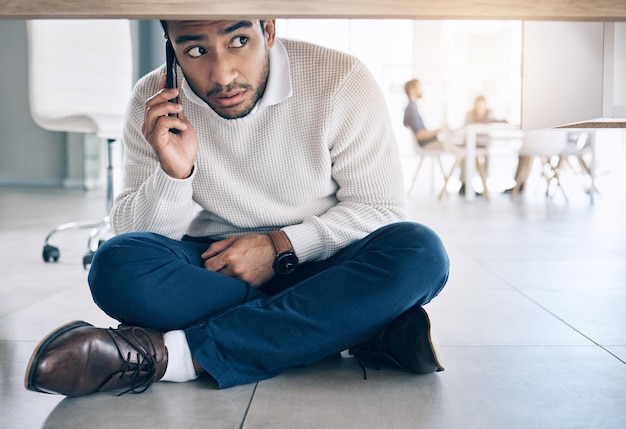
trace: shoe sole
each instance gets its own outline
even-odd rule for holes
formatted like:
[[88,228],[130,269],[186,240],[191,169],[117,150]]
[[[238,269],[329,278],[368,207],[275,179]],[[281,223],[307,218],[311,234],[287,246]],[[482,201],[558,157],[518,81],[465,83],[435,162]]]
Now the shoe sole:
[[57,328],[41,340],[33,352],[28,364],[24,383],[27,390],[44,393],[50,393],[41,390],[36,387],[33,382],[34,374],[40,357],[49,344],[63,334],[77,328],[81,327],[94,326],[84,321],[72,321]]
[[419,307],[424,316],[426,320],[427,336],[429,347],[432,354],[432,357],[437,368],[436,368],[435,372],[445,371],[445,369],[441,363],[440,354],[438,350],[438,345],[431,335],[431,324],[430,319],[428,315],[425,310],[421,307]]

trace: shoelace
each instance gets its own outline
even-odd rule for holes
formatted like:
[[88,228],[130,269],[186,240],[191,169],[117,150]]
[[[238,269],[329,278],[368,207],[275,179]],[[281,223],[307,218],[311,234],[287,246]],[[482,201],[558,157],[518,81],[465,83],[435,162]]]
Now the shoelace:
[[355,350],[351,354],[354,356],[362,371],[363,375],[363,379],[366,380],[367,378],[367,373],[365,363],[369,364],[375,370],[380,370],[381,368],[375,361],[368,356],[366,351],[359,350]]
[[[121,379],[129,372],[133,373],[128,377],[133,380],[130,387],[117,395],[120,396],[129,392],[136,394],[145,392],[156,380],[156,348],[148,333],[144,329],[137,327],[133,327],[130,332],[132,338],[127,337],[122,330],[116,330],[114,334],[120,337],[136,350],[136,359],[137,363],[131,363],[131,352],[129,351],[126,357],[125,362],[119,377]],[[142,346],[137,333],[142,334],[147,340],[150,350]],[[140,379],[141,370],[148,371],[149,374],[147,379]],[[110,333],[115,331],[111,328],[109,328]]]

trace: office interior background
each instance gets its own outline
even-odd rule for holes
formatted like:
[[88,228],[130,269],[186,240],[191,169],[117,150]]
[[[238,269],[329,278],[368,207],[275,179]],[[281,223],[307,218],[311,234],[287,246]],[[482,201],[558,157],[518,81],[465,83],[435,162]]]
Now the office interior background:
[[[24,369],[37,342],[57,325],[78,318],[103,327],[116,325],[91,302],[81,261],[87,232],[79,231],[58,238],[63,250],[59,263],[46,265],[41,259],[41,244],[46,233],[59,223],[103,216],[106,144],[93,136],[44,131],[32,121],[28,104],[28,53],[25,21],[0,21],[2,68],[0,72],[0,270],[0,428],[113,427],[333,428],[338,427],[387,428],[624,428],[626,424],[626,339],[624,330],[626,271],[626,134],[620,130],[598,130],[598,195],[593,206],[581,187],[577,198],[548,198],[541,192],[528,192],[525,201],[513,201],[504,193],[469,204],[455,194],[440,201],[431,190],[431,181],[442,179],[422,171],[417,191],[408,198],[409,218],[430,226],[441,235],[452,259],[450,281],[440,296],[427,306],[446,366],[445,372],[418,377],[389,369],[369,370],[365,381],[353,359],[330,359],[310,368],[289,371],[274,379],[220,391],[206,378],[188,384],[156,383],[145,394],[119,397],[107,393],[74,399],[25,391],[23,384]],[[578,22],[355,20],[278,20],[279,35],[304,39],[356,54],[369,66],[385,94],[403,159],[407,185],[417,162],[409,134],[402,126],[402,113],[407,101],[403,91],[404,82],[414,76],[422,80],[424,95],[419,107],[429,126],[460,126],[476,95],[485,95],[495,115],[528,130],[602,117],[626,118],[626,23]],[[132,21],[136,79],[164,62],[162,31],[157,21]],[[514,145],[492,156],[490,171],[496,191],[510,185],[517,156]],[[118,185],[121,152],[118,144],[115,161]],[[82,53],[70,39],[66,49],[75,49],[78,62]]]
[[[402,113],[407,101],[402,87],[409,78],[417,77],[422,83],[424,98],[418,103],[428,128],[437,128],[443,124],[453,129],[462,125],[464,117],[476,96],[484,95],[495,116],[526,129],[543,128],[605,116],[626,117],[626,23],[575,22],[359,20],[287,20],[278,20],[278,35],[306,40],[352,53],[364,61],[377,79],[385,95],[401,152],[408,157],[413,156],[412,142],[402,124]],[[43,130],[33,123],[28,107],[28,54],[25,21],[2,21],[0,25],[0,36],[12,42],[0,45],[0,54],[5,58],[0,85],[2,92],[0,126],[3,132],[0,148],[0,185],[59,187],[95,189],[104,187],[106,149],[103,143],[93,136],[77,135]],[[164,62],[162,31],[158,21],[133,21],[133,32],[136,78]],[[619,131],[601,131],[598,153],[599,169],[624,157],[623,136]],[[504,156],[501,163],[494,163],[493,176],[512,175],[509,171],[516,162]],[[73,49],[73,41],[67,41],[67,49]],[[75,56],[80,62],[80,49]]]

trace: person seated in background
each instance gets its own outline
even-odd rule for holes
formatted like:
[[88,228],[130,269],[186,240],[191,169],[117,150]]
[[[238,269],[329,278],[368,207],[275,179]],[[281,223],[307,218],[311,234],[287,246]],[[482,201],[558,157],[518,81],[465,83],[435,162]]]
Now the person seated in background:
[[[485,96],[480,95],[475,98],[472,110],[468,111],[465,118],[464,126],[475,124],[486,124],[498,122],[506,122],[506,121],[494,118],[492,110],[488,106]],[[486,134],[478,134],[476,137],[476,148],[488,148],[490,141],[490,137]],[[461,186],[458,192],[462,195],[466,194],[465,193],[466,175],[464,163],[461,167]],[[485,172],[488,172],[489,162],[489,157],[487,154],[484,158],[484,164]]]
[[486,124],[496,122],[507,122],[495,118],[491,109],[488,108],[487,102],[485,96],[480,95],[475,98],[473,108],[466,115],[465,121],[465,125],[472,124]]
[[404,116],[403,125],[413,131],[417,143],[422,147],[434,148],[441,147],[442,143],[438,139],[438,135],[441,129],[427,129],[417,107],[417,100],[423,97],[420,83],[418,79],[411,79],[405,83],[405,92],[409,100],[404,112]]

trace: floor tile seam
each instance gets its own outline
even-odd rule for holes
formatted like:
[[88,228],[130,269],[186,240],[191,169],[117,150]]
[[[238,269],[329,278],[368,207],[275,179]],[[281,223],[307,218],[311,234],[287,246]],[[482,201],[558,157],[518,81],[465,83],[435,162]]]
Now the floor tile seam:
[[511,285],[512,289],[549,315],[569,328],[579,335],[586,339],[597,346],[602,347],[602,345],[583,332],[572,324],[556,314],[521,290]]
[[[626,362],[618,356],[610,351],[604,346],[587,335],[562,318],[557,315],[535,300],[518,288],[514,286],[510,283],[497,274],[490,271],[492,275],[496,277],[514,291],[541,309],[549,315],[556,319],[593,344],[623,363],[626,364]],[[481,266],[486,269],[482,264]]]
[[496,272],[494,272],[484,265],[484,264],[477,260],[476,262],[484,269],[492,275],[499,280],[510,289],[523,297],[530,302],[535,305],[554,318],[563,323],[584,337],[590,340],[595,344],[598,344],[589,338],[584,334],[570,324],[538,302],[538,301],[532,298],[526,293],[518,287],[514,286],[512,283]]
[[[483,269],[495,278],[497,279],[508,288],[516,292],[554,317],[563,322],[567,323],[526,294],[520,287],[515,286],[509,281],[497,272],[495,272],[487,266],[486,267],[485,262],[493,262],[493,259],[475,259],[474,261]],[[534,288],[531,290],[549,290],[546,288]],[[605,290],[622,290],[619,288],[609,288]],[[535,260],[535,262],[546,262],[545,259]],[[519,262],[522,260],[516,259],[510,259],[513,261]],[[589,288],[575,288],[573,289],[585,290]],[[577,259],[575,260],[567,260],[573,262],[581,261]],[[622,260],[617,260],[617,262],[622,262]],[[584,260],[588,262],[590,260],[586,259]],[[554,262],[552,260],[548,262]]]
[[256,382],[254,387],[251,393],[249,401],[243,414],[241,424],[240,423],[239,429],[243,429],[249,412],[252,405],[252,403],[255,397],[256,391],[259,385],[259,382]]
[[77,286],[75,285],[66,286],[61,289],[56,290],[53,294],[47,296],[42,299],[39,299],[27,305],[15,310],[1,316],[0,321],[4,319],[12,316],[23,311],[25,311],[48,300],[56,297],[61,294],[66,292],[71,289]]
[[626,360],[622,358],[616,354],[611,351],[607,348],[605,347],[611,347],[609,346],[601,346],[602,349],[609,354],[619,361],[623,364],[626,365]]

